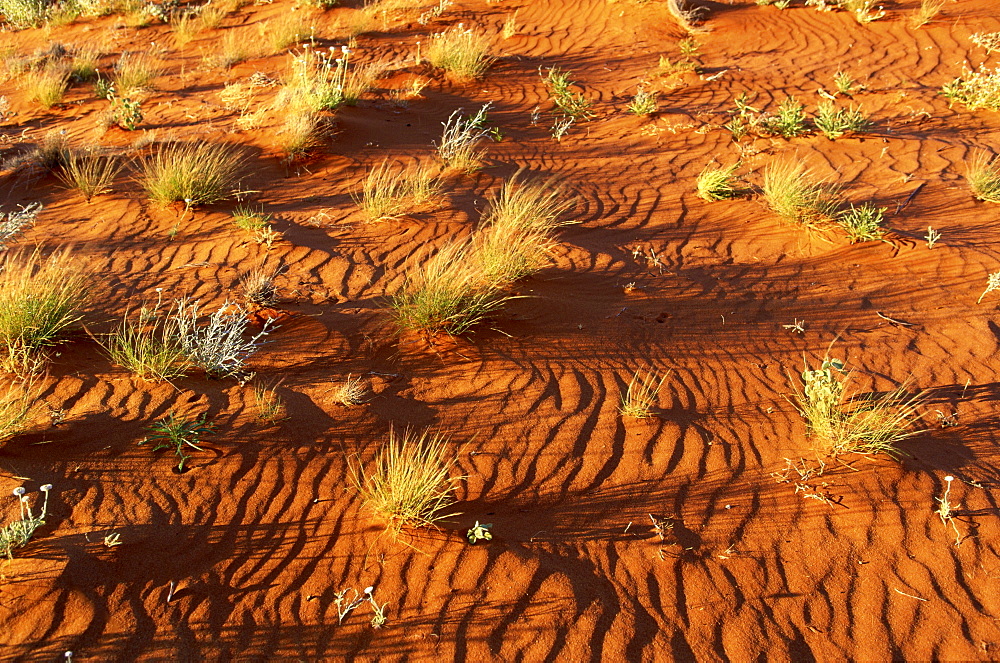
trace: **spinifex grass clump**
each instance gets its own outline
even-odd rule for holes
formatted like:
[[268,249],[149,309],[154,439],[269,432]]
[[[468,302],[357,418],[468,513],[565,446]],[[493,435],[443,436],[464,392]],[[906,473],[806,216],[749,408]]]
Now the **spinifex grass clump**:
[[29,100],[36,101],[46,109],[62,102],[69,84],[71,71],[69,66],[59,61],[49,60],[43,65],[38,66],[24,75],[22,85]]
[[39,252],[7,254],[0,263],[0,368],[17,373],[30,372],[41,362],[40,353],[61,341],[67,332],[81,317],[80,309],[88,298],[88,276],[71,258],[68,250],[56,252],[46,258]]
[[861,109],[852,107],[846,108],[837,107],[832,101],[824,101],[819,104],[817,110],[817,116],[814,122],[816,126],[827,138],[834,140],[848,133],[858,133],[865,130],[870,123]]
[[93,150],[65,150],[59,167],[55,173],[56,177],[68,188],[79,190],[88,202],[96,195],[109,191],[116,175],[125,167],[120,160],[110,155],[103,155]]
[[486,224],[520,230],[539,229],[547,232],[559,227],[573,222],[563,220],[564,215],[576,204],[573,197],[567,194],[563,186],[554,180],[523,181],[519,172],[504,183],[498,192],[488,199],[488,208],[483,218]]
[[652,418],[658,403],[659,392],[669,375],[658,377],[654,373],[649,373],[643,376],[640,371],[636,371],[620,399],[619,410],[623,416],[638,419]]
[[180,340],[180,331],[176,319],[168,315],[161,315],[158,307],[140,309],[137,321],[130,321],[127,312],[120,324],[102,343],[112,362],[132,372],[142,379],[149,381],[171,380],[185,375],[193,366]]
[[142,161],[140,181],[152,201],[163,204],[182,200],[188,208],[213,203],[227,198],[232,195],[237,185],[244,157],[238,149],[228,144],[198,141],[170,143],[162,147],[153,155]]
[[443,434],[426,431],[419,433],[409,430],[399,435],[395,430],[390,430],[388,441],[371,463],[353,468],[352,480],[367,507],[388,520],[388,530],[396,535],[405,527],[433,526],[437,522],[452,515],[443,512],[456,501],[452,494],[455,486],[462,478],[449,476],[456,459],[449,451],[449,438]]
[[437,197],[442,187],[441,177],[430,163],[421,162],[402,170],[394,167],[386,160],[368,172],[361,192],[352,196],[355,203],[364,213],[368,220],[373,222],[384,220],[396,219],[416,211],[427,205]]
[[735,172],[741,164],[737,163],[729,167],[709,165],[700,173],[697,179],[697,195],[707,201],[716,201],[735,197],[739,195],[740,191],[736,184]]
[[839,202],[836,195],[836,189],[813,178],[810,170],[800,162],[788,160],[770,164],[764,172],[762,189],[766,205],[780,217],[807,225],[811,225],[832,219]]
[[16,381],[10,381],[0,388],[0,443],[8,440],[26,431],[39,399],[40,394],[35,382],[31,380],[20,380]]
[[28,498],[25,489],[21,487],[14,489],[13,494],[19,501],[20,518],[0,528],[0,553],[12,560],[14,550],[27,544],[37,529],[45,524],[48,495],[52,488],[52,484],[46,484],[40,487],[40,491],[45,495],[40,515],[35,516],[31,507],[28,503]]
[[978,152],[966,165],[966,177],[970,189],[974,197],[985,202],[1000,203],[1000,157],[996,157],[986,152]]
[[180,460],[177,467],[179,472],[183,472],[187,461],[192,457],[186,452],[187,448],[202,451],[202,447],[198,446],[202,435],[208,434],[214,430],[214,426],[207,422],[207,413],[195,419],[184,419],[176,417],[173,412],[166,417],[150,426],[150,434],[138,444],[142,445],[148,442],[156,442],[153,451],[164,449],[173,449]]
[[489,55],[490,48],[489,39],[482,33],[471,28],[465,28],[461,23],[443,32],[434,34],[430,38],[426,56],[431,65],[445,70],[464,80],[476,79],[482,77],[495,59]]
[[942,94],[949,99],[949,103],[959,102],[965,105],[971,110],[985,109],[1000,110],[1000,66],[991,71],[984,66],[973,72],[967,71],[942,87]]
[[514,281],[535,272],[545,264],[553,243],[552,230],[565,223],[561,218],[574,202],[564,195],[562,187],[554,182],[523,182],[516,174],[491,198],[481,226],[469,239],[452,241],[423,263],[410,265],[404,273],[403,283],[389,299],[400,328],[460,335],[480,322],[511,297],[504,290]]
[[141,90],[149,87],[154,79],[161,73],[161,68],[154,61],[151,55],[144,53],[132,53],[124,52],[114,67],[113,86],[122,95],[127,96],[136,90]]
[[807,423],[808,433],[813,439],[818,451],[832,455],[848,453],[873,454],[882,452],[894,457],[903,455],[897,446],[899,442],[920,433],[911,426],[923,415],[920,411],[925,401],[924,394],[910,395],[906,384],[880,396],[862,397],[858,395],[845,396],[850,377],[844,370],[844,363],[835,359],[826,358],[819,369],[811,370],[807,366],[802,375],[803,389],[796,392],[797,408]]
[[453,241],[443,247],[421,265],[413,264],[406,269],[401,287],[389,298],[396,320],[400,328],[457,335],[466,332],[503,304],[506,298],[498,289],[487,282],[478,262],[471,241]]
[[838,221],[850,237],[851,242],[870,241],[882,239],[885,233],[882,226],[887,208],[880,208],[871,202],[866,202],[857,208],[853,204],[847,209],[842,211],[838,216]]

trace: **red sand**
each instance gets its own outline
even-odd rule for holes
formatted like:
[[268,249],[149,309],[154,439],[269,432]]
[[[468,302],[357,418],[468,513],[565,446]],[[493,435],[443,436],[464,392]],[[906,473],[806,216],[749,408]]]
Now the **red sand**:
[[[0,659],[54,661],[71,649],[75,660],[758,660],[994,660],[1000,654],[997,537],[997,295],[975,302],[1000,262],[994,243],[1000,207],[974,201],[965,185],[963,163],[976,148],[1000,149],[1000,114],[949,106],[938,90],[967,64],[998,63],[968,41],[970,33],[1000,30],[992,1],[952,1],[923,29],[907,25],[917,0],[891,3],[884,19],[860,26],[848,13],[709,3],[708,34],[700,35],[702,71],[660,95],[660,114],[644,120],[625,113],[626,103],[663,54],[677,60],[680,32],[661,4],[598,0],[463,0],[424,27],[406,12],[356,39],[361,59],[389,59],[392,72],[356,106],[337,111],[335,137],[310,161],[286,167],[275,144],[281,116],[272,112],[260,130],[241,133],[217,96],[224,84],[260,71],[278,79],[288,72],[287,54],[248,61],[228,70],[202,65],[224,31],[284,13],[292,3],[244,7],[181,49],[173,48],[168,25],[128,28],[120,18],[83,19],[69,26],[1,34],[0,42],[27,53],[52,41],[102,43],[105,71],[123,50],[159,47],[166,71],[142,103],[146,118],[135,133],[112,128],[99,144],[121,147],[142,136],[236,140],[253,152],[247,187],[284,235],[268,250],[229,223],[233,202],[196,209],[169,239],[179,211],[149,205],[130,171],[89,204],[48,175],[21,168],[0,174],[0,206],[44,202],[39,221],[16,246],[71,245],[96,273],[87,327],[101,332],[156,288],[219,306],[252,265],[286,266],[279,280],[287,319],[251,363],[258,380],[279,382],[288,417],[274,425],[258,421],[251,385],[194,376],[170,384],[147,384],[109,363],[93,340],[80,333],[53,360],[43,400],[65,418],[55,427],[43,413],[34,431],[0,446],[0,493],[54,483],[49,521],[0,573]],[[563,177],[579,200],[549,267],[516,285],[518,298],[471,336],[433,346],[394,331],[383,296],[400,283],[401,267],[475,224],[488,193],[521,167]],[[889,241],[854,244],[783,223],[754,199],[708,203],[695,196],[695,177],[710,161],[733,164],[741,154],[723,125],[740,91],[756,92],[758,108],[795,94],[812,111],[839,69],[867,86],[854,97],[877,123],[861,137],[751,140],[740,171],[757,184],[763,165],[792,154],[843,185],[847,199],[888,207]],[[800,417],[787,399],[805,355],[814,364],[831,345],[854,369],[858,389],[884,389],[908,378],[931,394],[926,432],[902,444],[907,459],[844,457],[810,485],[833,501],[816,500],[771,476],[789,459],[816,458]],[[410,530],[395,541],[363,506],[348,479],[350,457],[370,458],[392,427],[433,427],[453,433],[460,514],[434,530]],[[444,208],[399,221],[366,224],[350,199],[369,167],[385,158],[429,157],[447,115],[488,102],[505,139],[488,145],[488,165],[474,176],[451,174]],[[0,160],[25,152],[52,128],[65,129],[74,143],[92,142],[104,103],[85,85],[74,85],[64,104],[44,111],[8,81],[3,87],[18,114],[4,124]],[[481,82],[457,83],[412,60],[416,41],[459,21],[494,34],[516,9],[519,33],[495,42],[499,60]],[[151,423],[170,412],[208,414],[218,429],[182,475],[167,456],[137,445]],[[537,69],[555,65],[571,71],[598,112],[557,144],[549,135],[551,104]],[[636,369],[671,371],[656,419],[624,422],[617,411],[620,392]],[[369,586],[386,606],[386,625],[373,630],[367,605],[338,624],[335,592]],[[319,46],[341,45],[356,1],[316,16]],[[377,397],[350,409],[334,402],[336,382],[370,372]],[[962,545],[933,512],[951,473]],[[389,96],[416,76],[431,83],[402,109]],[[463,534],[476,520],[493,523],[493,542],[469,547]],[[649,516],[675,523],[662,542]],[[932,251],[921,238],[929,224],[942,234]],[[1,499],[3,523],[17,515],[14,498]],[[957,426],[939,427],[935,413],[957,414]],[[121,534],[120,547],[102,544],[111,530]],[[784,327],[804,319],[803,335]]]

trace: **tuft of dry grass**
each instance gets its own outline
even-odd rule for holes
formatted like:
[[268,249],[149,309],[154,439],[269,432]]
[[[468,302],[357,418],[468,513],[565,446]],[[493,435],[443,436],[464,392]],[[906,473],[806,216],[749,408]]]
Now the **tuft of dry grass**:
[[537,230],[548,232],[556,228],[574,222],[561,220],[564,216],[575,204],[574,198],[566,192],[563,186],[556,179],[523,181],[519,170],[515,175],[505,182],[497,193],[489,198],[484,220],[487,224],[524,231]]
[[32,379],[7,381],[0,389],[0,442],[4,442],[27,431],[37,407],[40,396],[39,384]]
[[117,96],[126,97],[137,91],[149,88],[156,77],[160,75],[162,69],[156,63],[151,55],[147,53],[135,53],[123,52],[114,68],[113,83]]
[[271,52],[279,52],[294,44],[300,43],[313,37],[313,28],[307,16],[300,12],[287,12],[278,17],[270,19],[260,25],[259,31],[261,37],[271,49]]
[[706,10],[701,7],[697,7],[690,9],[685,9],[685,0],[667,0],[666,6],[669,12],[677,22],[689,35],[704,34],[710,31],[706,26],[699,25],[703,14]]
[[635,371],[625,391],[620,397],[619,411],[623,416],[638,419],[652,418],[658,404],[659,392],[668,377],[669,373],[658,378],[655,373],[647,373],[644,377],[640,371]]
[[180,330],[174,317],[161,314],[158,308],[144,308],[139,311],[137,322],[130,321],[127,311],[119,326],[100,342],[112,362],[133,373],[141,379],[150,382],[167,381],[184,376],[193,366],[180,339]]
[[261,307],[275,306],[279,301],[278,290],[276,283],[278,272],[261,266],[247,272],[240,280],[240,285],[244,299],[249,304]]
[[50,61],[45,64],[31,70],[23,77],[22,86],[29,101],[35,101],[45,108],[49,108],[62,102],[68,87],[71,74],[71,68],[63,62]]
[[0,367],[14,373],[32,372],[40,366],[40,354],[46,349],[60,342],[66,334],[82,317],[80,309],[88,300],[89,276],[72,258],[69,250],[58,251],[45,258],[38,250],[31,252],[7,253],[0,262],[0,359]]
[[345,380],[337,385],[334,390],[333,395],[334,400],[344,406],[349,407],[362,404],[368,401],[371,393],[371,389],[368,381],[363,376],[353,377],[350,373]]
[[1000,203],[1000,158],[985,151],[979,151],[966,164],[966,180],[974,197],[985,202]]
[[351,474],[351,480],[359,492],[364,503],[370,510],[386,518],[388,531],[397,536],[404,527],[434,526],[436,522],[453,515],[443,512],[454,503],[453,490],[462,477],[449,476],[457,460],[449,451],[449,437],[441,433],[426,431],[418,433],[408,429],[401,434],[391,429],[386,443],[373,460],[365,466],[355,465]]
[[210,204],[230,197],[238,183],[240,171],[244,161],[244,155],[240,150],[226,143],[211,143],[203,141],[169,143],[162,147],[153,155],[140,162],[140,182],[152,201],[164,205],[180,200],[188,207]]
[[67,188],[79,190],[88,202],[96,195],[109,191],[114,180],[124,167],[123,163],[116,157],[109,155],[103,155],[93,149],[81,150],[66,150],[61,158],[59,167],[54,174]]
[[944,6],[947,0],[921,0],[920,5],[910,16],[909,21],[910,26],[914,29],[919,28],[933,20]]
[[362,186],[361,192],[352,195],[354,202],[364,213],[370,222],[396,219],[425,207],[439,196],[442,186],[440,175],[432,164],[427,162],[419,162],[403,170],[395,168],[388,161],[384,161],[370,170]]
[[287,161],[291,162],[305,158],[321,147],[325,142],[330,133],[330,128],[327,118],[320,113],[308,107],[293,106],[286,115],[285,120],[279,133],[279,147],[285,152]]
[[737,163],[729,167],[709,165],[697,176],[697,195],[703,199],[712,202],[737,197],[740,192],[736,184],[735,172],[741,164]]
[[481,79],[496,58],[490,56],[490,41],[484,33],[472,28],[465,28],[461,23],[442,32],[431,35],[428,45],[426,55],[428,61],[432,66],[443,69],[461,80]]
[[454,335],[464,333],[487,317],[491,312],[500,307],[507,298],[487,282],[476,258],[472,243],[468,240],[456,240],[447,244],[422,264],[410,263],[404,270],[402,285],[389,298],[399,328],[430,332],[442,332]]
[[815,179],[809,169],[801,162],[790,160],[771,163],[764,172],[762,189],[766,205],[780,217],[807,225],[830,220],[834,217],[839,201],[836,194],[836,188]]

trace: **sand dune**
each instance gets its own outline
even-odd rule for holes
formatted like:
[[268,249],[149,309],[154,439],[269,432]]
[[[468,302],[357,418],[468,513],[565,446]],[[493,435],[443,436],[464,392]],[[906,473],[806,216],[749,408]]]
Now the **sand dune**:
[[[197,298],[212,308],[236,297],[241,276],[261,263],[278,270],[284,318],[250,367],[285,400],[285,419],[259,420],[251,385],[197,375],[152,385],[111,364],[87,334],[77,334],[51,361],[35,429],[0,445],[0,490],[54,484],[47,524],[0,571],[0,659],[21,661],[82,660],[994,660],[997,655],[998,503],[996,298],[975,304],[1000,256],[992,241],[999,208],[974,200],[964,183],[965,162],[977,149],[1000,150],[1000,115],[948,105],[939,88],[969,65],[998,62],[968,41],[974,32],[1000,30],[989,1],[956,0],[923,29],[908,27],[914,0],[887,5],[885,18],[861,25],[846,12],[709,2],[705,34],[697,35],[701,71],[671,82],[654,77],[661,54],[677,61],[683,36],[661,2],[462,0],[422,26],[415,12],[394,13],[357,37],[355,51],[364,62],[384,57],[390,69],[357,106],[337,110],[333,137],[311,159],[286,164],[279,149],[281,111],[245,132],[217,97],[223,86],[261,71],[277,80],[289,71],[285,52],[222,68],[202,64],[227,32],[287,13],[293,2],[243,6],[183,48],[173,47],[168,24],[130,27],[118,16],[80,19],[71,25],[1,33],[0,42],[23,54],[51,41],[99,43],[108,70],[121,52],[155,47],[165,70],[142,101],[145,118],[135,133],[113,128],[95,139],[95,121],[107,104],[84,85],[71,86],[65,104],[44,110],[9,81],[4,88],[17,114],[1,125],[0,161],[26,153],[51,129],[65,129],[71,142],[126,149],[139,135],[233,141],[247,149],[249,201],[268,209],[281,236],[271,247],[257,244],[230,222],[234,200],[190,210],[149,204],[130,169],[91,203],[30,164],[0,173],[1,209],[40,200],[46,207],[18,247],[70,245],[92,271],[96,295],[84,318],[89,331],[103,333],[125,312],[164,294]],[[512,299],[472,335],[432,342],[394,329],[385,297],[402,283],[407,265],[478,226],[488,196],[521,167],[537,177],[559,176],[575,202],[547,267],[512,286]],[[861,456],[833,459],[800,490],[779,479],[787,459],[819,462],[790,397],[804,358],[814,367],[827,351],[847,359],[859,391],[885,391],[906,380],[929,393],[923,433],[902,443],[903,459]],[[448,430],[456,452],[457,504],[439,529],[408,529],[395,539],[362,503],[350,480],[350,464],[372,458],[392,426]],[[754,195],[709,204],[696,196],[695,178],[714,159],[758,187],[766,165],[786,157],[805,162],[855,204],[870,200],[887,209],[885,241],[856,243],[779,221]],[[447,173],[442,206],[404,218],[367,225],[352,201],[368,168],[384,160],[432,159],[443,121],[458,107],[470,113],[486,103],[504,140],[487,144],[486,166],[476,174]],[[762,110],[793,94],[812,112],[842,70],[864,87],[852,97],[875,121],[869,131],[832,141],[820,135],[733,139],[723,126],[742,91]],[[461,21],[495,35],[496,62],[482,81],[460,82],[413,60],[417,40]],[[182,474],[140,442],[153,422],[172,412],[206,413],[216,428]],[[549,134],[555,114],[539,69],[569,70],[596,112],[557,142]],[[618,402],[636,369],[666,375],[655,418],[622,419]],[[338,624],[336,592],[370,586],[386,608],[386,625],[374,630],[361,608]],[[320,47],[343,45],[360,2],[310,15]],[[355,408],[336,403],[335,387],[350,374],[368,376],[374,395]],[[659,89],[660,113],[641,119],[624,110],[641,83]],[[950,474],[961,544],[934,512]],[[470,547],[463,536],[476,520],[494,524],[490,544]],[[430,83],[405,104],[393,103],[392,93],[416,78]],[[501,39],[502,23],[516,10],[517,34]],[[942,234],[932,251],[923,238],[930,225]],[[16,502],[5,497],[0,514],[16,517]],[[112,530],[122,545],[103,545]]]

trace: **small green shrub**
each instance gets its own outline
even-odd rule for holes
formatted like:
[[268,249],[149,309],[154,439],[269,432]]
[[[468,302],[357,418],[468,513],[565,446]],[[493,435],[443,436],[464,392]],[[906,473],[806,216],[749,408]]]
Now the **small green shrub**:
[[799,136],[806,132],[806,117],[803,106],[793,97],[788,97],[780,103],[776,113],[764,116],[761,120],[760,126],[770,133],[787,138]]
[[635,95],[627,107],[629,112],[636,115],[651,115],[657,111],[657,96],[655,92],[650,92],[646,90],[640,84]]
[[13,559],[13,552],[18,548],[22,547],[28,543],[36,530],[45,524],[47,509],[48,494],[52,488],[52,484],[46,484],[40,487],[40,491],[44,493],[45,497],[40,514],[35,516],[31,507],[28,503],[28,498],[23,487],[16,488],[13,492],[14,496],[19,500],[20,518],[0,528],[0,554],[6,555],[9,559]]
[[852,243],[858,242],[879,240],[884,237],[885,231],[882,226],[887,208],[880,208],[870,202],[865,202],[860,207],[856,207],[852,204],[849,208],[842,211],[838,217],[839,224],[847,231]]
[[542,78],[549,90],[553,101],[557,108],[566,116],[576,121],[591,119],[596,114],[591,110],[592,104],[582,93],[572,91],[570,87],[576,84],[568,78],[572,72],[565,72],[557,67],[550,67]]
[[184,471],[186,463],[192,456],[185,452],[188,448],[203,452],[203,447],[198,446],[203,435],[210,433],[214,430],[214,426],[207,421],[207,413],[195,419],[181,419],[171,413],[166,417],[150,426],[150,432],[143,441],[139,442],[140,446],[148,442],[155,442],[154,452],[163,449],[173,449],[180,459],[177,468],[180,473]]
[[957,102],[964,104],[971,110],[987,109],[994,110],[1000,110],[1000,66],[991,71],[984,66],[975,72],[965,71],[962,76],[956,78],[942,87],[942,94],[949,99],[950,104]]
[[838,139],[847,133],[858,133],[864,131],[869,125],[869,121],[860,108],[839,108],[831,101],[824,101],[817,106],[817,116],[815,120],[815,125],[830,140]]

